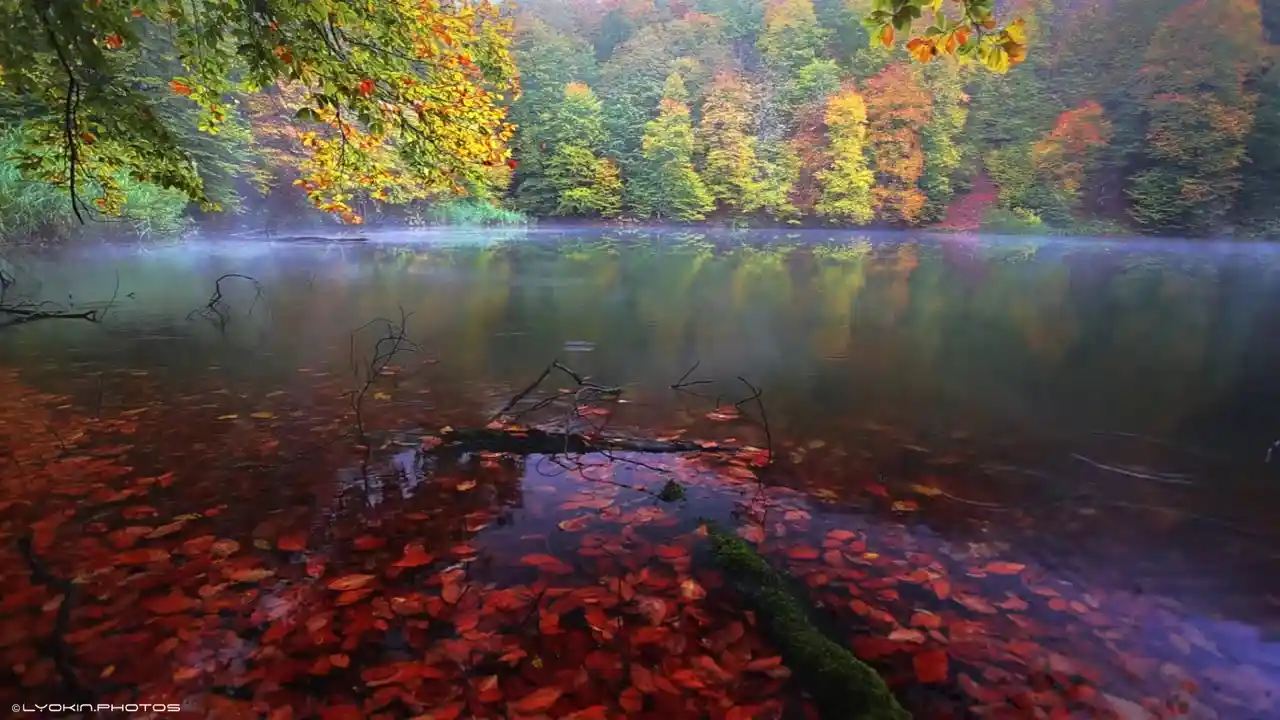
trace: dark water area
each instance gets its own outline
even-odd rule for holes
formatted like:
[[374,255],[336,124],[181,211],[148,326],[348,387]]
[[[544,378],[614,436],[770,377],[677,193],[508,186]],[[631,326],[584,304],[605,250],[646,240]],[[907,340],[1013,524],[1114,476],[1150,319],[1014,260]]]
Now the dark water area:
[[[101,323],[50,319],[0,330],[0,529],[1,699],[31,704],[83,697],[183,703],[200,713],[231,717],[806,717],[805,680],[771,665],[778,646],[755,625],[705,547],[704,518],[737,533],[793,578],[820,626],[880,672],[916,717],[1277,717],[1280,706],[1280,455],[1267,462],[1280,428],[1280,253],[1265,245],[907,235],[558,231],[391,234],[362,243],[274,243],[205,238],[173,247],[81,246],[11,258],[14,293],[85,309],[115,298]],[[604,427],[610,435],[701,441],[707,452],[570,456],[489,452],[426,460],[420,449],[445,428],[482,428],[554,360],[620,397],[585,390],[558,369],[525,402],[549,401],[521,423]],[[401,321],[413,347],[394,355],[359,402],[369,450],[358,441],[351,393],[362,388],[387,323]],[[58,620],[59,578],[74,580],[70,617]],[[682,499],[654,497],[669,479],[686,488]]]

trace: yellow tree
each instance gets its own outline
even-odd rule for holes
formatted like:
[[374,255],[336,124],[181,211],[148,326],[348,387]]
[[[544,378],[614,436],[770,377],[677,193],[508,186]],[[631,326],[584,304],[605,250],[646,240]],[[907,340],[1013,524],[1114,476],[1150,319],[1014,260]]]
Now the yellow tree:
[[721,209],[742,212],[752,194],[757,166],[755,139],[751,134],[752,118],[750,93],[739,77],[732,72],[722,71],[714,79],[702,108],[702,114],[697,136],[702,157],[701,176],[707,188]]
[[866,224],[874,217],[872,190],[874,175],[868,167],[865,155],[867,124],[866,106],[862,97],[852,86],[847,86],[829,98],[824,118],[829,138],[830,166],[816,174],[821,194],[815,208],[820,216],[829,221]]

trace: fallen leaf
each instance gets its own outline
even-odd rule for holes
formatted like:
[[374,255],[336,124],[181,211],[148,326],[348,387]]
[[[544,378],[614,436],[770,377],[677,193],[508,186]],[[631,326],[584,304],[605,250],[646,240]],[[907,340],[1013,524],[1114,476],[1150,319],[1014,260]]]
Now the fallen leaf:
[[1025,569],[1025,565],[1011,562],[992,562],[983,567],[982,571],[990,574],[1001,575],[1014,575],[1019,573]]
[[557,687],[541,687],[518,701],[511,704],[511,708],[520,714],[532,714],[544,712],[553,706],[564,692]]
[[257,412],[251,413],[250,417],[257,419],[271,419],[275,417],[275,413],[268,411],[261,411]]
[[375,575],[361,574],[351,574],[336,579],[332,581],[327,585],[328,589],[343,592],[349,591],[361,588],[375,579]]
[[925,642],[926,638],[925,634],[921,631],[909,628],[900,628],[894,630],[889,634],[888,639],[894,641],[921,643]]
[[469,491],[473,489],[477,486],[477,481],[469,480],[458,483],[455,488],[457,492],[464,492]]
[[933,613],[925,611],[916,611],[910,619],[909,624],[914,627],[921,627],[929,629],[935,629],[942,627],[942,621],[941,617]]
[[523,556],[520,560],[521,564],[530,565],[536,567],[540,570],[554,574],[572,574],[573,568],[557,558],[553,556],[545,554],[530,554]]
[[948,658],[946,652],[940,649],[922,651],[913,657],[913,665],[917,680],[922,683],[944,683],[948,677]]
[[167,615],[181,613],[190,610],[198,605],[198,601],[179,592],[174,592],[166,595],[147,598],[142,601],[143,607],[156,615]]
[[282,551],[295,552],[300,552],[305,550],[307,546],[307,531],[297,531],[281,536],[277,542],[277,548]]
[[401,559],[392,564],[393,567],[405,568],[412,568],[430,564],[434,559],[432,555],[426,552],[424,547],[418,543],[410,543],[405,545],[404,555]]
[[791,559],[803,561],[814,560],[818,559],[820,555],[819,551],[815,548],[807,546],[795,546],[790,549],[787,554]]

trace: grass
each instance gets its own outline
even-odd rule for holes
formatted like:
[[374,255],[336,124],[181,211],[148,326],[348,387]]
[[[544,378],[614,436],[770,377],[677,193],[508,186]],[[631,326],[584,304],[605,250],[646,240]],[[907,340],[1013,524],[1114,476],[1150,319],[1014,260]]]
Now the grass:
[[[162,237],[179,234],[191,224],[186,214],[187,200],[181,193],[122,177],[121,184],[126,196],[120,217],[88,217],[82,225],[72,210],[70,196],[66,189],[52,184],[24,177],[15,163],[10,160],[17,148],[17,135],[13,132],[0,136],[0,243],[36,239],[69,239],[91,234],[129,234],[144,238]],[[84,201],[92,206],[93,195],[87,192]]]
[[523,213],[496,205],[490,202],[473,198],[458,198],[430,204],[417,213],[416,224],[459,226],[518,226],[528,224],[529,220]]

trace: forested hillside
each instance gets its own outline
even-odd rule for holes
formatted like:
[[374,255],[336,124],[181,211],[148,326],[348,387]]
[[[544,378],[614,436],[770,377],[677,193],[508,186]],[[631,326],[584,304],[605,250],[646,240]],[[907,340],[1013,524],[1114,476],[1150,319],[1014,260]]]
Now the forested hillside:
[[1026,61],[1002,75],[948,60],[914,63],[901,42],[892,51],[872,41],[860,22],[871,0],[692,0],[688,2],[531,0],[517,10],[514,52],[525,93],[514,106],[516,171],[510,194],[518,208],[539,216],[623,215],[664,220],[972,227],[981,221],[1007,229],[1042,226],[1077,231],[1130,229],[1142,233],[1202,235],[1226,231],[1273,232],[1278,228],[1275,197],[1280,176],[1280,79],[1257,0],[1013,0],[1004,11],[1024,19],[1030,50]]
[[[567,219],[857,227],[929,227],[1044,232],[1267,236],[1280,232],[1280,69],[1275,64],[1279,2],[1251,0],[982,0],[1005,25],[939,26],[928,10],[902,33],[873,14],[905,3],[887,0],[528,0],[517,5],[386,3],[367,16],[328,0],[330,30],[315,22],[309,3],[277,2],[275,20],[224,8],[226,30],[217,37],[171,31],[207,19],[173,15],[182,3],[148,0],[128,13],[120,2],[86,4],[84,11],[14,9],[23,40],[7,40],[0,103],[6,161],[0,169],[0,236],[73,227],[64,144],[74,145],[81,168],[79,213],[122,215],[140,229],[178,227],[191,198],[207,212],[295,221],[325,210],[342,222]],[[982,46],[982,62],[961,63],[946,54],[958,46]],[[81,67],[52,51],[84,52]],[[64,72],[75,91],[75,133]],[[975,6],[945,0],[943,10]]]

